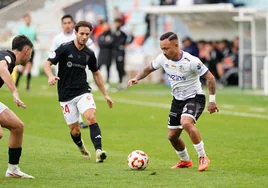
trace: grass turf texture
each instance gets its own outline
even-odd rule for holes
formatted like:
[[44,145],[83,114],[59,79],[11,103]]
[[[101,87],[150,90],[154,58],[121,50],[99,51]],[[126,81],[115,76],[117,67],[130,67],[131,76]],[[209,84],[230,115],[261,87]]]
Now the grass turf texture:
[[[207,171],[199,173],[197,169],[198,165],[197,155],[187,134],[183,132],[182,136],[187,145],[188,151],[193,161],[193,167],[188,169],[169,169],[179,160],[167,138],[167,118],[171,99],[170,90],[162,85],[147,85],[143,84],[118,92],[110,94],[115,103],[113,109],[109,109],[100,92],[93,92],[97,106],[97,119],[102,130],[103,140],[103,148],[108,152],[108,159],[102,164],[95,163],[95,153],[89,135],[89,129],[82,129],[82,135],[87,147],[91,151],[92,157],[91,161],[84,160],[70,137],[68,128],[63,118],[61,110],[57,101],[56,87],[48,87],[46,77],[33,78],[31,92],[26,92],[22,81],[19,89],[22,99],[29,108],[25,110],[16,107],[13,101],[12,96],[6,87],[1,89],[1,101],[17,114],[25,124],[23,151],[20,164],[21,170],[34,176],[35,180],[23,179],[10,179],[4,178],[8,160],[7,148],[9,132],[4,128],[4,137],[0,141],[0,187],[10,188],[19,187],[126,187],[240,187],[265,187],[268,183],[268,149],[267,144],[268,122],[268,97],[264,96],[249,94],[236,88],[225,88],[217,91],[217,103],[220,109],[220,113],[211,115],[205,112],[198,121],[197,125],[205,144],[206,151],[211,161],[211,165]],[[130,170],[127,165],[127,157],[129,153],[136,149],[144,150],[149,156],[149,166],[143,171]]]

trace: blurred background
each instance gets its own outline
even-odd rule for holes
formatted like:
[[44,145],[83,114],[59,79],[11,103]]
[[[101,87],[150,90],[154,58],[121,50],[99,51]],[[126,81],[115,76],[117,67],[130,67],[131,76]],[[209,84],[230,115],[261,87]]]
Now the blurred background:
[[[61,32],[61,17],[66,14],[72,15],[75,21],[85,20],[91,22],[94,28],[91,38],[94,43],[92,47],[97,57],[100,49],[99,38],[108,25],[111,31],[112,35],[116,35],[115,19],[120,20],[120,30],[126,34],[127,40],[121,46],[125,53],[124,57],[113,57],[111,66],[109,84],[107,81],[107,89],[111,83],[118,89],[123,89],[127,79],[135,75],[140,69],[148,64],[161,52],[159,46],[159,36],[165,32],[170,31],[177,33],[180,39],[180,44],[182,49],[200,58],[208,67],[217,79],[217,86],[222,88],[230,86],[253,90],[261,93],[268,94],[268,65],[266,56],[268,55],[268,1],[263,0],[141,0],[28,0],[0,0],[0,49],[10,49],[13,37],[18,34],[20,29],[25,23],[25,15],[30,15],[30,25],[34,28],[36,35],[34,42],[35,53],[33,66],[31,72],[33,76],[44,75],[42,67],[49,54],[53,38]],[[143,81],[145,82],[156,83],[169,84],[164,72],[160,70],[155,72]],[[121,83],[115,61],[123,58],[126,73]],[[100,70],[107,80],[107,69],[103,65]],[[111,52],[119,46],[112,46]],[[88,81],[92,81],[90,75]]]

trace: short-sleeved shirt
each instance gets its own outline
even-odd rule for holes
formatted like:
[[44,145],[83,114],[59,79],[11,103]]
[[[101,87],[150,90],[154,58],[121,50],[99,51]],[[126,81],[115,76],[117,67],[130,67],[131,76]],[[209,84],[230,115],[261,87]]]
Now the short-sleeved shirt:
[[[73,32],[69,34],[62,32],[56,36],[55,37],[52,42],[51,49],[49,50],[54,51],[62,44],[73,40],[77,37],[76,36],[74,30],[73,31]],[[93,46],[93,41],[89,38],[86,44],[87,47],[90,48]]]
[[170,81],[172,90],[172,94],[176,100],[185,100],[189,98],[192,98],[196,96],[196,94],[202,94],[204,95],[199,77],[203,75],[208,72],[208,68],[200,61],[200,59],[184,51],[182,51],[182,55],[180,59],[177,61],[173,61],[168,59],[162,54],[158,55],[156,59],[151,64],[154,69],[158,69],[162,66],[168,76],[168,80]]
[[98,71],[98,67],[96,58],[94,52],[85,46],[82,50],[78,50],[75,45],[74,41],[70,41],[61,45],[53,52],[49,56],[48,60],[55,65],[58,64],[59,67],[58,76],[60,79],[58,82],[58,94],[60,102],[65,102],[85,93],[90,93],[91,89],[87,83],[86,66],[93,72]]
[[[1,51],[0,52],[0,61],[5,60],[8,66],[8,69],[10,73],[11,75],[15,66],[16,58],[15,54],[11,51],[7,50],[3,50]],[[4,82],[0,76],[0,89],[3,86]]]
[[23,25],[25,26],[20,27],[18,33],[19,35],[23,35],[22,34],[28,37],[31,41],[32,42],[34,42],[36,39],[36,31],[34,27],[30,26]]

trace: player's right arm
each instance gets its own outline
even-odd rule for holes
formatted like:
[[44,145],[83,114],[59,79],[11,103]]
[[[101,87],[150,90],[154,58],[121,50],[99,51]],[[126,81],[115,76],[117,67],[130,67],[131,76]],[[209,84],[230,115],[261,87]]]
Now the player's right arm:
[[152,61],[152,63],[151,64],[147,66],[139,72],[138,73],[136,76],[128,81],[128,85],[127,86],[129,87],[133,85],[138,83],[139,81],[140,80],[141,80],[147,76],[154,71],[160,68],[161,67],[162,67],[161,63],[163,62],[163,54],[159,54],[161,55],[158,55],[156,59]]
[[44,65],[44,71],[48,78],[48,84],[51,86],[55,85],[58,79],[59,80],[60,78],[54,75],[51,67],[52,63],[53,62],[51,62],[48,60],[47,60]]
[[0,60],[0,76],[9,89],[12,93],[13,95],[14,101],[18,107],[26,108],[26,105],[20,100],[18,92],[13,80],[11,76],[9,71],[8,70],[8,66],[6,62],[7,61],[2,60],[1,62]]
[[156,69],[153,68],[152,65],[149,65],[147,66],[139,72],[138,73],[136,76],[128,81],[128,85],[127,86],[129,87],[133,85],[138,83],[139,80],[141,80],[147,76],[152,72],[156,70]]
[[54,51],[50,53],[52,54],[50,54],[48,59],[47,60],[44,65],[44,71],[48,78],[48,84],[51,86],[55,85],[58,79],[59,81],[60,79],[60,78],[54,75],[51,67],[53,64],[55,65],[59,62],[61,58],[64,53],[64,47],[65,46],[61,45]]

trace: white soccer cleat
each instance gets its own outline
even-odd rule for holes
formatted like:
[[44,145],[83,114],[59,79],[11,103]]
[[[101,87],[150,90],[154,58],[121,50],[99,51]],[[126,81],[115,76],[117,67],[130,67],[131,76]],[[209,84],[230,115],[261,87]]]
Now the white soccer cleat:
[[85,159],[90,160],[91,156],[90,153],[86,148],[82,139],[82,146],[80,147],[78,147],[81,153],[84,157]]
[[97,150],[96,151],[96,162],[98,163],[102,163],[107,157],[106,151],[104,151],[99,149]]
[[21,171],[19,167],[16,167],[11,170],[8,168],[6,172],[5,177],[10,178],[24,178],[33,179],[34,177],[25,173]]

